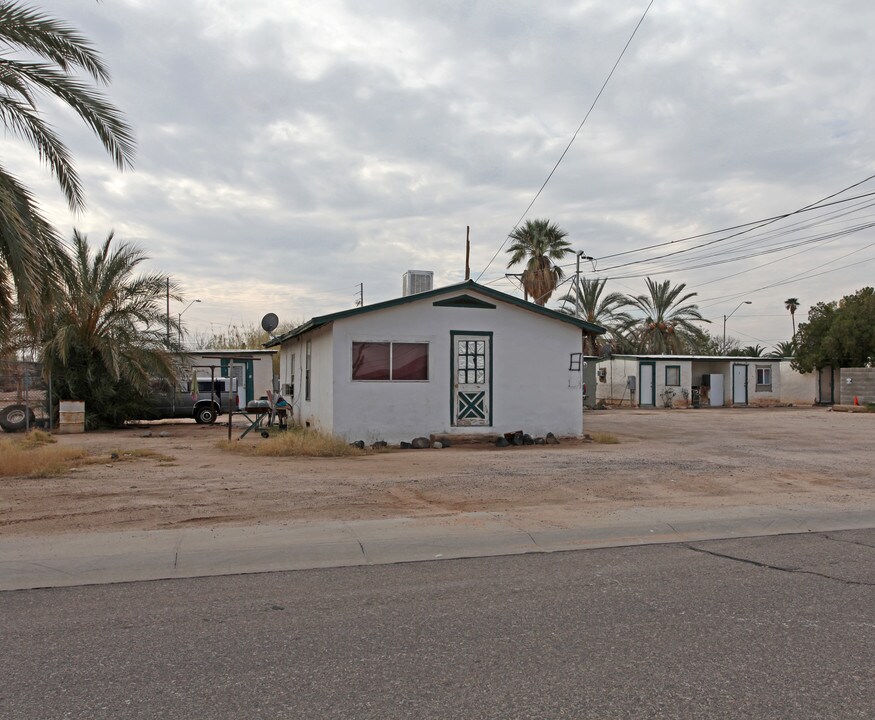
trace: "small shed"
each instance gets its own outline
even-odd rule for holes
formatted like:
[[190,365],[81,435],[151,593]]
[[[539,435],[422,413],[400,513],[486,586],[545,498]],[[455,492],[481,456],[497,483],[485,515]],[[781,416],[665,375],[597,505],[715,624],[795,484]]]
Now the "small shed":
[[352,440],[399,442],[423,435],[492,435],[519,430],[535,435],[577,436],[583,432],[582,404],[584,363],[581,352],[582,333],[601,334],[604,328],[469,281],[409,295],[372,305],[316,317],[268,343],[267,347],[280,346],[280,390],[291,404],[294,421]]

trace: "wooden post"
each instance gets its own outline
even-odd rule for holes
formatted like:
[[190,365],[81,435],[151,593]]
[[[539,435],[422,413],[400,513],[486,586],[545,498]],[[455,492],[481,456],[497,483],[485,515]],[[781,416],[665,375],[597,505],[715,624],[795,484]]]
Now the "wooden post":
[[466,281],[470,279],[470,226],[466,226],[466,250],[465,273],[465,279]]

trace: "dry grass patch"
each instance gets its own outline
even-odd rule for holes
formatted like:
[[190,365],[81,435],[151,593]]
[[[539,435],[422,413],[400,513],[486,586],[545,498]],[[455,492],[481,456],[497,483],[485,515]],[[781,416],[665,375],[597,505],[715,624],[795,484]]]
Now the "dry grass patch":
[[87,453],[82,448],[62,447],[54,445],[55,440],[49,434],[39,431],[34,431],[19,437],[0,439],[0,477],[44,477],[61,474],[86,461]]
[[221,441],[218,447],[240,454],[274,457],[327,457],[360,456],[372,454],[375,450],[367,448],[361,449],[352,446],[343,439],[319,431],[302,428],[294,428],[284,432],[273,434],[268,438],[252,442],[228,441]]
[[619,440],[616,435],[610,433],[602,432],[597,432],[590,435],[593,442],[603,444],[619,444]]

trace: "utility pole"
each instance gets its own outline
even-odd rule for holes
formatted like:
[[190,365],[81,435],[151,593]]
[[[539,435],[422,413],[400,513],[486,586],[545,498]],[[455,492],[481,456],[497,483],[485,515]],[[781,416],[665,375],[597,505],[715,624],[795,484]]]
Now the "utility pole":
[[580,263],[581,259],[592,261],[593,258],[585,255],[585,251],[580,250],[576,255],[576,270],[575,287],[576,291],[575,302],[575,313],[576,317],[580,318],[582,309],[581,304],[580,267]]
[[466,249],[465,272],[465,279],[466,281],[470,279],[470,226],[466,226]]
[[359,289],[358,297],[356,300],[355,305],[358,307],[363,307],[363,283],[359,283],[358,287]]
[[166,282],[166,316],[167,320],[166,327],[166,342],[168,349],[170,346],[170,280],[168,275]]

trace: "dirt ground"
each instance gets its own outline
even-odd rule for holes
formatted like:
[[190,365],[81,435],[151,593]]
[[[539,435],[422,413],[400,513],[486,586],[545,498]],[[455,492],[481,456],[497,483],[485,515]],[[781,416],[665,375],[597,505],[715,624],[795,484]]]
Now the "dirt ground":
[[[616,444],[564,441],[558,446],[497,447],[463,446],[444,449],[394,451],[362,457],[324,459],[266,458],[233,454],[217,447],[228,428],[183,423],[152,426],[153,436],[144,439],[142,428],[58,438],[63,445],[82,445],[102,460],[61,476],[42,479],[0,479],[0,536],[269,523],[293,520],[344,520],[421,516],[455,518],[465,511],[488,511],[560,528],[586,517],[604,518],[629,509],[801,506],[858,509],[875,505],[875,415],[839,413],[822,408],[787,408],[783,409],[617,410],[587,412],[584,430],[590,434],[608,433],[620,441]],[[152,450],[163,456],[112,462],[109,454]],[[243,442],[263,442],[248,436]]]

